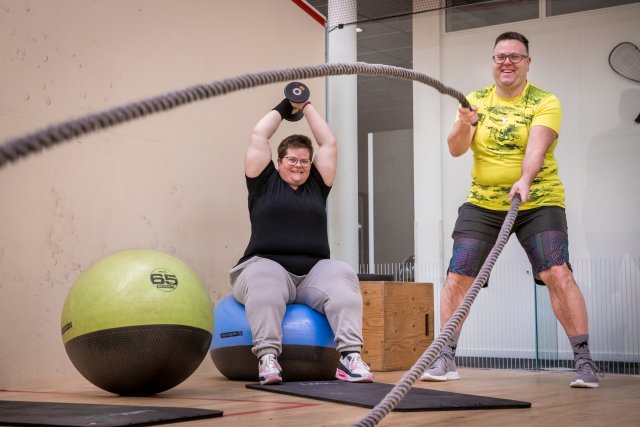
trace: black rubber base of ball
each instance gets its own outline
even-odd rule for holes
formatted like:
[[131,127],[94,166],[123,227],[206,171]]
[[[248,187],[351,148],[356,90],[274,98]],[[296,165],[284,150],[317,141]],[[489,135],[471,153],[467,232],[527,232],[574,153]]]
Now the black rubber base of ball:
[[99,388],[119,395],[132,396],[151,395],[165,391],[179,384],[189,377],[199,366],[206,355],[211,343],[211,333],[202,329],[181,325],[143,325],[103,330],[87,334],[74,338],[66,343],[65,348],[70,359],[76,368],[86,379]]
[[[339,358],[339,354],[336,349],[327,347],[289,344],[284,346],[278,361],[282,368],[283,381],[313,381],[334,379]],[[258,381],[258,360],[249,346],[234,346],[214,349],[210,350],[210,355],[216,367],[222,375],[231,380]]]

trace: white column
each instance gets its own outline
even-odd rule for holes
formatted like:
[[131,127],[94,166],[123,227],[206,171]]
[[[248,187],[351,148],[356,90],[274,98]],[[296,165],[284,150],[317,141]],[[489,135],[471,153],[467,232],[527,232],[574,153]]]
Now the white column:
[[[327,119],[338,141],[338,165],[337,174],[328,204],[329,239],[332,258],[342,260],[357,270],[358,266],[358,156],[357,145],[357,76],[352,76],[337,76],[327,78]],[[328,6],[327,43],[327,63],[348,63],[357,61],[357,41],[355,24],[337,28],[339,23],[334,19],[336,10],[340,9],[342,17],[345,10],[349,10],[352,15],[349,20],[355,20],[357,7],[355,0],[330,0]]]
[[[413,99],[414,129],[414,198],[415,220],[415,281],[426,281],[427,277],[439,271],[444,273],[443,249],[442,184],[442,157],[446,148],[446,140],[442,133],[442,115],[441,110],[442,96],[437,90],[422,84],[414,83]],[[440,80],[440,14],[424,13],[413,15],[413,65],[415,69]],[[439,304],[441,283],[434,283],[435,319],[435,328],[439,331]],[[451,125],[452,114],[446,118],[447,128]],[[456,106],[455,101],[446,100]]]
[[[442,240],[442,157],[446,146],[446,141],[441,132],[441,108],[442,96],[437,90],[425,85],[414,83],[413,101],[414,105],[414,197],[416,232],[416,265],[443,265]],[[439,70],[440,65],[439,14],[414,14],[413,23],[413,35],[414,41],[413,60],[414,68],[436,79],[440,79]],[[416,267],[416,280],[422,280],[420,271]]]

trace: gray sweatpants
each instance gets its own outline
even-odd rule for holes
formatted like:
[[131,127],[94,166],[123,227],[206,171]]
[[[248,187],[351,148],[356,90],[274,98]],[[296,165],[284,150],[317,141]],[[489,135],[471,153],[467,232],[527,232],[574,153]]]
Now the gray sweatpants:
[[235,299],[245,305],[246,313],[253,337],[253,346],[252,351],[258,358],[269,353],[279,355],[282,350],[282,322],[288,303],[304,304],[321,313],[325,314],[334,333],[337,351],[360,351],[363,345],[362,328],[362,298],[356,273],[349,265],[341,261],[328,259],[319,261],[306,276],[298,276],[290,273],[275,261],[255,256],[230,269],[230,279]]

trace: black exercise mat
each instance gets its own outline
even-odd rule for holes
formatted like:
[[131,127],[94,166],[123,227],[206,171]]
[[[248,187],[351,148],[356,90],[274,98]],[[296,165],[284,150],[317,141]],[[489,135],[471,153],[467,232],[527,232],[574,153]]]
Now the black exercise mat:
[[115,405],[38,402],[13,401],[0,401],[0,426],[44,426],[87,427],[148,426],[201,419],[223,416],[223,411],[191,408]]
[[[309,381],[305,382],[286,382],[276,385],[247,384],[246,388],[322,400],[337,403],[373,408],[391,391],[393,385],[381,383],[352,383],[341,381]],[[530,408],[532,403],[520,401],[464,394],[448,392],[419,388],[412,388],[393,410],[398,411],[426,411],[449,410],[492,409]]]

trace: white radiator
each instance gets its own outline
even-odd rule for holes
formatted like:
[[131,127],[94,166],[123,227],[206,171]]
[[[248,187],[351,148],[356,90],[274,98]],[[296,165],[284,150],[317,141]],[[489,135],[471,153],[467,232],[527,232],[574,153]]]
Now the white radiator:
[[[525,258],[520,262],[497,262],[491,273],[488,288],[482,289],[472,306],[462,332],[457,351],[458,366],[484,367],[508,369],[554,369],[573,368],[573,356],[566,334],[553,313],[546,287],[534,285],[530,264]],[[626,374],[639,374],[640,358],[640,258],[627,257],[618,258],[593,258],[571,260],[575,278],[585,298],[589,319],[590,344],[591,354],[603,371]],[[374,265],[375,270],[371,271],[368,265],[361,266],[361,273],[389,275],[400,281],[412,281],[415,275],[422,282],[434,283],[434,300],[438,302],[445,273],[437,263],[418,264],[411,266],[398,263]],[[439,328],[438,309],[436,302],[436,328]]]

